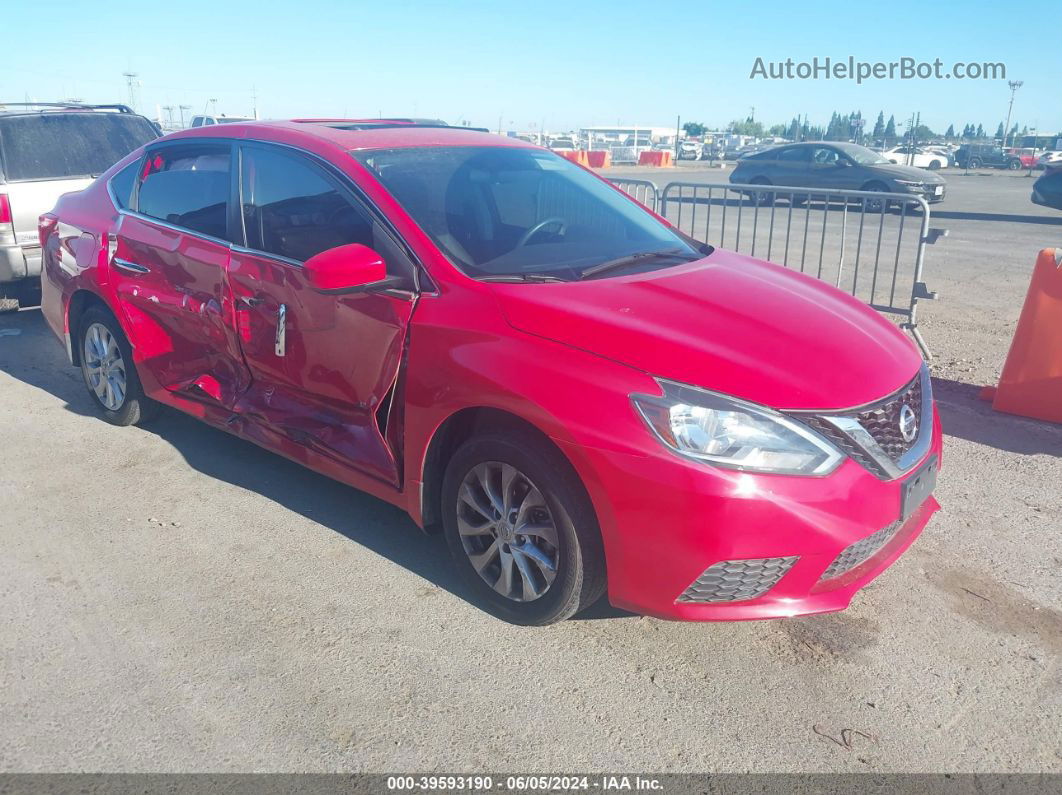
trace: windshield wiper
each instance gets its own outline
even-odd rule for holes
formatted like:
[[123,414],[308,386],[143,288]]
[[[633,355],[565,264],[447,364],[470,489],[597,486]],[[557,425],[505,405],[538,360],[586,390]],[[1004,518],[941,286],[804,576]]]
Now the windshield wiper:
[[477,277],[477,280],[484,282],[515,283],[523,283],[566,282],[571,281],[551,274],[543,273],[514,273],[512,274],[502,274]]
[[689,261],[701,259],[703,255],[677,250],[660,250],[662,251],[641,252],[635,253],[611,260],[606,261],[590,267],[582,271],[579,276],[581,280],[609,271],[636,264],[650,259],[678,259]]

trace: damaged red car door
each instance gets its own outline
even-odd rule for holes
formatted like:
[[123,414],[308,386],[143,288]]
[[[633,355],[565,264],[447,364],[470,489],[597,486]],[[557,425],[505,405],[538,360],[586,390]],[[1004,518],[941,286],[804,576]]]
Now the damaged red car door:
[[[236,312],[237,335],[252,381],[234,407],[245,435],[297,458],[321,456],[398,486],[400,479],[396,448],[387,437],[391,392],[397,376],[414,301],[411,263],[342,178],[303,155],[262,144],[240,144],[240,218],[246,239],[232,250],[228,274]],[[346,292],[322,291],[311,286],[303,263],[316,254],[356,242],[381,253],[398,289]],[[400,289],[407,275],[409,290]]]
[[110,254],[111,280],[136,342],[139,364],[160,387],[198,401],[229,408],[249,383],[249,374],[236,341],[227,276],[230,242],[231,144],[170,144],[148,150],[141,169],[136,196],[138,215],[120,214]]

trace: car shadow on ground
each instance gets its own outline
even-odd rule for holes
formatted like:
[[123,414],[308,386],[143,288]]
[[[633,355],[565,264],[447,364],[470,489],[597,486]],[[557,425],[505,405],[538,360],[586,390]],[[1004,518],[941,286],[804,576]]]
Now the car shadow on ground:
[[1062,214],[1055,216],[1023,215],[996,213],[940,210],[933,208],[931,212],[931,218],[938,219],[1003,222],[1053,225],[1062,227]]
[[[191,467],[206,476],[252,491],[363,546],[474,605],[475,601],[454,573],[447,548],[441,535],[423,533],[403,510],[174,410],[164,408],[159,417],[142,427],[124,429],[130,433],[151,433],[174,447]],[[63,400],[65,409],[81,416],[98,417],[78,370],[70,366],[39,311],[29,310],[0,316],[0,371]],[[579,616],[585,619],[612,618],[632,615],[611,607],[605,598]]]
[[944,434],[1002,450],[1025,455],[1045,454],[1062,457],[1062,425],[1040,421],[994,411],[990,403],[978,397],[983,386],[933,377],[933,391],[941,418]]

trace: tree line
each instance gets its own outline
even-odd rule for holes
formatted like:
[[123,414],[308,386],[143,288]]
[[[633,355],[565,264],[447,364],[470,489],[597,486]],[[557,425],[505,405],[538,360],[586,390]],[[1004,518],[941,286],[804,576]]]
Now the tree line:
[[[775,124],[768,127],[750,117],[734,120],[725,129],[729,133],[760,138],[768,136],[785,138],[789,140],[817,140],[893,142],[913,136],[916,141],[923,141],[941,137],[950,140],[974,140],[987,138],[987,133],[982,124],[966,123],[958,133],[955,124],[950,124],[943,134],[936,132],[924,124],[918,124],[909,130],[910,122],[906,123],[902,131],[898,131],[896,118],[891,114],[886,121],[884,112],[880,111],[872,127],[868,130],[860,110],[844,114],[834,111],[827,126],[809,124],[806,118],[795,117],[790,122]],[[699,137],[709,130],[708,125],[697,122],[687,122],[682,126],[688,136]],[[1025,135],[1028,131],[1027,125],[1020,128],[1016,122],[1006,135],[1010,136]],[[1000,122],[993,137],[1001,141],[1004,136],[1004,123]]]

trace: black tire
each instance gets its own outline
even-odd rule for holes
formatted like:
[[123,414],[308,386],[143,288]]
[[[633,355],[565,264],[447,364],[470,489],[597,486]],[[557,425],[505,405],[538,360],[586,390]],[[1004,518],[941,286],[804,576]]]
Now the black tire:
[[932,160],[927,167],[931,170],[938,170],[943,166],[939,160]]
[[[860,204],[862,210],[867,213],[883,213],[888,212],[892,205],[887,199],[876,200],[869,198],[865,198]],[[884,183],[875,181],[866,184],[860,188],[864,191],[881,192],[888,192],[888,188]]]
[[[760,191],[755,193],[750,193],[749,196],[757,206],[770,206],[774,204],[775,200],[775,193],[772,191]],[[768,178],[760,176],[751,180],[749,184],[762,185],[770,185],[774,184]]]
[[[517,625],[540,626],[565,620],[598,600],[606,589],[605,563],[599,527],[592,506],[571,465],[558,451],[529,432],[515,430],[490,432],[468,439],[452,456],[445,471],[441,499],[444,536],[459,575],[480,606],[492,615]],[[478,465],[496,462],[513,466],[541,492],[557,531],[556,575],[542,595],[530,601],[517,601],[501,594],[488,584],[472,564],[462,542],[458,527],[458,497],[463,481]]]
[[[76,340],[83,378],[86,388],[98,411],[107,422],[118,426],[139,425],[147,422],[157,415],[160,406],[145,396],[133,360],[131,347],[120,326],[111,313],[100,307],[95,306],[88,309],[81,317]],[[115,340],[124,366],[125,392],[120,405],[113,409],[106,407],[91,385],[89,368],[85,355],[87,334],[94,323],[104,326]]]
[[982,167],[983,163],[980,158],[970,158],[968,161],[968,168],[972,169],[976,169]]
[[1008,161],[1007,166],[1008,170],[1019,170],[1023,167],[1020,159],[1013,159]]

